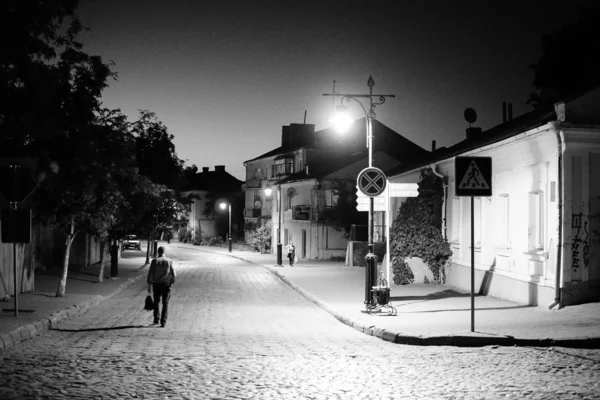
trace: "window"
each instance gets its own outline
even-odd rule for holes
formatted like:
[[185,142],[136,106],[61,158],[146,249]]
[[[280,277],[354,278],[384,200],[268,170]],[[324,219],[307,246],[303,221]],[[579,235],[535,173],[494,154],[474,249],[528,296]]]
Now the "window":
[[332,190],[329,189],[325,190],[325,206],[328,207],[334,207],[336,206],[338,201],[339,195],[337,190]]
[[545,223],[544,214],[544,196],[542,191],[534,191],[529,193],[529,212],[528,235],[528,246],[529,250],[544,250],[544,221]]
[[509,221],[510,211],[510,198],[508,194],[504,193],[499,195],[496,199],[496,211],[495,215],[497,219],[496,221],[497,225],[496,234],[496,246],[500,248],[504,248],[506,249],[510,248],[510,225]]
[[460,242],[460,233],[461,215],[460,210],[461,202],[460,198],[456,197],[452,198],[451,207],[450,214],[451,212],[450,227],[450,242],[454,242],[456,243]]

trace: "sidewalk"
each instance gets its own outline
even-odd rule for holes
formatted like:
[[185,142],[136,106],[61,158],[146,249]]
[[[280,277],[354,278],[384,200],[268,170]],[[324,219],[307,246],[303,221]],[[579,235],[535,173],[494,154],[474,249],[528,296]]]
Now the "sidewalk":
[[18,294],[18,316],[15,316],[14,297],[8,302],[0,301],[0,351],[28,338],[35,336],[49,329],[53,325],[79,314],[97,305],[102,301],[118,293],[126,287],[138,280],[146,277],[147,269],[145,265],[145,252],[124,251],[123,256],[119,261],[119,276],[115,279],[110,279],[110,263],[105,266],[103,283],[98,283],[99,265],[94,265],[81,272],[69,271],[67,280],[66,293],[64,297],[54,297],[59,285],[62,270],[56,269],[44,271],[35,271],[35,291]]
[[[163,246],[193,248],[201,251],[225,254],[256,264],[264,266],[297,291],[344,323],[364,333],[397,343],[419,345],[481,346],[488,345],[552,346],[600,348],[600,303],[583,304],[552,311],[539,307],[530,307],[485,296],[475,297],[475,332],[471,332],[471,300],[468,292],[444,285],[420,285],[392,286],[391,303],[397,310],[397,316],[364,313],[364,267],[345,267],[343,263],[317,260],[302,260],[293,267],[277,267],[274,255],[235,250],[230,254],[226,248],[188,245],[175,242]],[[35,292],[19,294],[19,317],[14,317],[14,300],[0,303],[2,310],[0,317],[0,350],[49,329],[52,325],[85,311],[145,276],[147,269],[145,265],[145,252],[125,251],[119,262],[119,278],[114,280],[110,279],[110,265],[105,270],[105,281],[101,284],[97,283],[98,266],[92,266],[84,272],[69,271],[66,296],[61,298],[54,297],[59,281],[59,271],[36,272]]]

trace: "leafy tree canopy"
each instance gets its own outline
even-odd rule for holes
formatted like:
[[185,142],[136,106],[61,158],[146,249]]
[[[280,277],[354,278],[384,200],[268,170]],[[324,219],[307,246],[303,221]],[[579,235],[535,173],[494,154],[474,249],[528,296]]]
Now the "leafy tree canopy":
[[600,76],[598,72],[600,68],[600,62],[597,56],[600,52],[600,26],[598,22],[600,18],[600,3],[596,1],[581,7],[576,21],[565,25],[550,34],[542,36],[542,56],[531,67],[535,73],[533,85],[537,91],[530,94],[528,103],[537,108],[588,90],[600,85]]

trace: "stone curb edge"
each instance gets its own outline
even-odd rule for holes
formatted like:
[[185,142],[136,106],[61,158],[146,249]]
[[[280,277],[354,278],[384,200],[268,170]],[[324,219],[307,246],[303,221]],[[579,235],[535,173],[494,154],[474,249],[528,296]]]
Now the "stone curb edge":
[[330,314],[343,323],[363,333],[391,342],[398,344],[426,346],[482,347],[487,346],[509,346],[532,347],[561,347],[595,349],[600,349],[600,337],[596,337],[576,339],[522,339],[509,336],[497,336],[493,337],[483,336],[468,336],[458,335],[436,336],[416,336],[393,332],[378,328],[374,325],[367,326],[335,311],[329,306],[295,284],[279,273],[275,268],[268,265],[262,265],[285,283],[304,297]]
[[102,302],[116,295],[146,275],[140,273],[145,266],[137,270],[138,274],[134,277],[130,278],[118,285],[114,291],[106,295],[97,295],[80,303],[56,312],[47,317],[24,326],[4,334],[0,335],[0,351],[7,349],[22,341],[39,335],[49,330],[60,323],[85,312],[90,309],[98,305]]

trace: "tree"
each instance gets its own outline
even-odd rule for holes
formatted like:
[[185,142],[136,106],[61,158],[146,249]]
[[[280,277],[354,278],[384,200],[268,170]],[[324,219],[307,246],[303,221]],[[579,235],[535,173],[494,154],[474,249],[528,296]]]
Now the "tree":
[[271,225],[263,221],[259,223],[250,222],[245,225],[244,228],[248,235],[248,244],[254,247],[255,250],[261,253],[265,252],[270,248],[271,238]]
[[163,123],[157,119],[156,114],[147,110],[140,110],[140,119],[132,124],[132,131],[136,138],[136,152],[140,174],[147,176],[154,183],[164,185],[172,189],[178,189],[178,185],[183,168],[183,161],[178,158],[175,149],[175,145],[173,142],[174,136],[168,133],[167,127]]
[[542,56],[530,66],[534,71],[535,76],[532,83],[537,91],[530,93],[528,103],[537,108],[544,106],[551,105],[555,102],[588,90],[600,85],[600,76],[598,72],[600,64],[596,55],[600,52],[600,27],[597,22],[600,18],[600,3],[592,2],[588,5],[580,7],[578,19],[571,23],[565,25],[551,33],[542,37]]
[[338,197],[338,202],[331,212],[326,215],[334,229],[345,232],[345,237],[348,238],[351,232],[352,225],[367,225],[368,221],[368,213],[360,212],[356,208],[357,191],[356,187],[349,188],[345,187],[341,187],[337,189]]
[[65,293],[70,247],[80,229],[94,230],[111,218],[110,213],[119,196],[104,187],[106,174],[99,150],[96,120],[101,92],[107,85],[108,78],[115,75],[99,56],[86,54],[75,37],[84,29],[74,13],[78,2],[53,0],[45,1],[26,0],[11,2],[3,7],[1,24],[11,32],[11,40],[7,42],[0,58],[0,90],[5,100],[0,107],[0,128],[2,132],[2,148],[37,156],[42,170],[52,163],[58,164],[58,170],[51,170],[38,189],[39,209],[42,220],[66,234],[63,272],[56,296],[61,296]]

